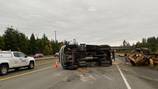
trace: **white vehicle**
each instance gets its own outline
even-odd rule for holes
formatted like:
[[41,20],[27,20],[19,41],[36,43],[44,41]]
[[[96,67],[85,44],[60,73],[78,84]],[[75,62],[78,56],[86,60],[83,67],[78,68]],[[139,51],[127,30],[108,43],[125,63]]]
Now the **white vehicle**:
[[33,57],[29,57],[24,54],[24,53],[16,51],[0,51],[0,74],[2,75],[6,75],[7,74],[9,69],[18,69],[22,67],[28,67],[30,69],[34,69],[35,63],[35,59]]

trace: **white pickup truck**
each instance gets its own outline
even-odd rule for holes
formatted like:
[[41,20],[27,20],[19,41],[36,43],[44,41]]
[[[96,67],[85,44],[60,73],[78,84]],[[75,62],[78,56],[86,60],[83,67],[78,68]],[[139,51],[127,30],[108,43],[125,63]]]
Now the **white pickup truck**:
[[0,75],[6,75],[7,74],[9,69],[18,69],[22,67],[28,67],[29,69],[33,69],[35,65],[35,59],[33,57],[29,57],[24,54],[24,53],[16,51],[0,51]]

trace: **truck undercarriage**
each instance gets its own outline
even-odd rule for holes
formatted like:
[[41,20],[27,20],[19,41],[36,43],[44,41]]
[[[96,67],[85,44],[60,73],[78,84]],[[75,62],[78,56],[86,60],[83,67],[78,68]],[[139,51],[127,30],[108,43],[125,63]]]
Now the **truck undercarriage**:
[[111,54],[110,50],[111,50],[110,46],[106,45],[102,46],[92,45],[88,45],[83,44],[79,45],[66,45],[62,47],[61,48],[59,53],[60,53],[59,59],[60,57],[60,62],[63,68],[66,69],[77,69],[78,67],[87,66],[107,66],[112,65]]

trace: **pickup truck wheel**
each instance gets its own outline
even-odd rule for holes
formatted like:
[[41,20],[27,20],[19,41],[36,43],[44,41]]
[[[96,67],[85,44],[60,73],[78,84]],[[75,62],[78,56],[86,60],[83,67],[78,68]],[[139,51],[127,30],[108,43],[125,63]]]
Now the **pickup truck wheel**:
[[30,69],[34,69],[34,62],[30,62],[29,66],[27,67]]
[[8,72],[8,66],[6,65],[1,65],[0,68],[0,75],[6,75]]

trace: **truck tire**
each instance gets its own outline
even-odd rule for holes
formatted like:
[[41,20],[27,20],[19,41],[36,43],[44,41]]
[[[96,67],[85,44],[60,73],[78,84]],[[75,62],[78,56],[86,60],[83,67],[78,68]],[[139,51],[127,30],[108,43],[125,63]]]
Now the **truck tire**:
[[34,69],[35,65],[33,61],[32,60],[29,64],[28,68],[30,69]]
[[4,64],[0,65],[0,75],[6,75],[8,73],[8,69],[9,69],[7,64]]

